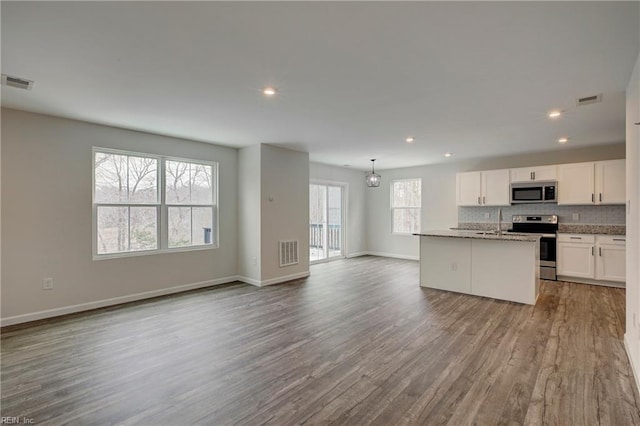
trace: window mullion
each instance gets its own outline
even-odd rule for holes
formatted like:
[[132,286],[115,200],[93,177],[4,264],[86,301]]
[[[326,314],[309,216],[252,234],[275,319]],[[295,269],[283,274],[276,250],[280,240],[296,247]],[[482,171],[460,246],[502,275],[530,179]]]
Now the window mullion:
[[159,199],[160,203],[159,208],[159,222],[157,231],[159,235],[160,249],[168,249],[168,209],[166,205],[166,178],[165,174],[166,166],[166,158],[162,158],[159,162],[159,166],[160,172],[158,177],[159,183]]

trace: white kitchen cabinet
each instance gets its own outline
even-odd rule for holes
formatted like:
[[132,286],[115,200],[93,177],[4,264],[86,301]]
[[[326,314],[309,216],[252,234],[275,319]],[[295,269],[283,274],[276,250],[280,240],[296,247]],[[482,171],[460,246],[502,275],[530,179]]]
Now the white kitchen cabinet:
[[481,205],[481,172],[468,172],[464,173],[458,173],[456,176],[456,198],[458,206],[476,206]]
[[620,160],[602,161],[595,163],[595,184],[596,204],[625,204],[626,178],[625,159]]
[[625,204],[625,160],[607,161],[566,164],[558,165],[558,205],[564,205]]
[[600,280],[625,282],[626,278],[625,263],[626,265],[626,240],[625,236],[603,236],[596,236],[596,252],[597,250],[595,279]]
[[590,235],[559,234],[557,242],[557,276],[564,276],[590,279],[594,279],[595,267],[595,246],[594,248],[595,237]]
[[498,170],[458,173],[456,176],[456,198],[458,206],[492,206],[509,205],[509,170]]
[[558,234],[557,245],[557,274],[561,279],[565,277],[582,279],[586,282],[598,283],[596,281],[625,282],[625,236],[570,234]]
[[510,170],[510,182],[548,181],[553,181],[557,179],[557,171],[555,165],[551,165],[549,166],[544,166],[528,167],[513,169]]
[[594,183],[595,183],[595,167],[593,162],[583,163],[563,164],[558,166],[558,205],[574,205],[591,204],[595,203]]

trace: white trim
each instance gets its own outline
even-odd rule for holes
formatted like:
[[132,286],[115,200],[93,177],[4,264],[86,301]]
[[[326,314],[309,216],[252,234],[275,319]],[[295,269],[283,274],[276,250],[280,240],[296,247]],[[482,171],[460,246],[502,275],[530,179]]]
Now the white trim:
[[365,256],[369,254],[369,252],[364,251],[362,252],[349,253],[346,257],[347,258],[353,258],[363,256]]
[[166,295],[202,288],[240,281],[239,276],[230,276],[211,280],[187,284],[161,289],[106,299],[74,305],[26,314],[3,318],[0,321],[1,327],[27,322],[59,316],[74,313],[115,305]]
[[596,285],[618,288],[626,288],[626,282],[603,281],[591,279],[577,277],[573,277],[561,275],[557,275],[557,281],[561,281],[581,284]]
[[237,276],[238,281],[255,286],[260,287],[260,280],[243,276]]
[[623,341],[624,341],[624,344],[625,348],[632,370],[636,385],[637,389],[640,389],[640,377],[639,372],[634,362],[633,358],[629,349],[630,342],[628,338],[628,333],[625,333]]
[[419,260],[419,256],[404,255],[400,254],[391,253],[377,252],[367,251],[366,254],[374,256],[385,257],[402,259],[411,260]]
[[259,285],[261,286],[266,286],[294,280],[307,277],[311,274],[308,270],[300,273],[293,274],[261,281]]
[[306,271],[298,273],[279,277],[266,280],[259,280],[242,276],[238,276],[236,280],[259,287],[262,287],[281,283],[307,277],[310,275],[310,271]]

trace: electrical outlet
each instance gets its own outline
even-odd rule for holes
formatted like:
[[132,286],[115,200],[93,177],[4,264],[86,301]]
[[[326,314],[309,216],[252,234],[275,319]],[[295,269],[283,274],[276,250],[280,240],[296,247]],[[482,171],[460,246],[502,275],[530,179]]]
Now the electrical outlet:
[[52,290],[54,287],[54,282],[53,278],[43,278],[42,283],[42,289],[45,290]]
[[484,218],[487,219],[491,218],[490,217],[490,213],[489,212],[485,212],[484,214]]
[[453,271],[457,271],[457,263],[455,262],[451,264],[451,270]]
[[257,256],[256,258],[255,256],[251,258],[251,264],[253,265],[257,265]]
[[579,221],[579,213],[573,213],[572,215],[572,219],[575,221]]

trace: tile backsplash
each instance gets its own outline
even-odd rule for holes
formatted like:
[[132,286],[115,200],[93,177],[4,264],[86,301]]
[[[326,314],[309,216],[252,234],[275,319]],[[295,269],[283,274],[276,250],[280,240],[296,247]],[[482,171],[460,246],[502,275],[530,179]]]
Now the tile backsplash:
[[[574,224],[600,224],[625,225],[625,205],[581,206],[571,206],[552,204],[520,204],[522,205],[502,206],[503,222],[511,222],[513,215],[522,214],[540,215],[545,214],[556,214],[559,218],[559,223]],[[458,223],[466,223],[497,222],[498,207],[494,206],[490,207],[479,206],[477,207],[458,207]],[[578,214],[578,219],[574,220],[574,214]]]

